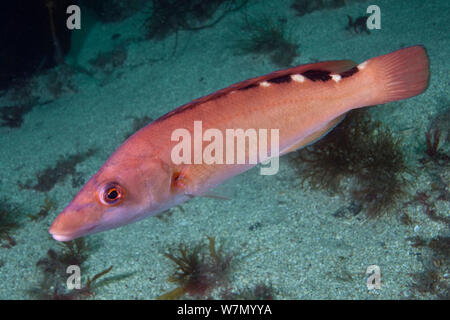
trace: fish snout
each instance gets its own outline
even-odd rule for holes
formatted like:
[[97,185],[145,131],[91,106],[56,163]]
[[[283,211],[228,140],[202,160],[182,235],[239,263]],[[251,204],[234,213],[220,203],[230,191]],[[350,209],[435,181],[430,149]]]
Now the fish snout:
[[56,241],[69,241],[74,239],[80,237],[90,234],[97,227],[98,223],[97,219],[92,219],[93,217],[87,214],[82,210],[74,210],[69,206],[60,213],[53,222],[48,231]]
[[70,230],[64,226],[64,222],[61,216],[63,214],[61,213],[53,222],[48,231],[56,241],[68,241],[72,240],[76,237],[74,231]]

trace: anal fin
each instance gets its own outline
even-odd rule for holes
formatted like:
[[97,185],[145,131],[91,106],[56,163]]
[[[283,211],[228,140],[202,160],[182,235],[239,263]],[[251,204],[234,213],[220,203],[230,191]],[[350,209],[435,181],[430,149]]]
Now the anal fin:
[[314,143],[319,140],[327,134],[333,129],[344,119],[346,114],[344,114],[327,123],[326,125],[313,133],[303,138],[297,142],[281,152],[280,155],[283,155],[292,152],[309,145]]

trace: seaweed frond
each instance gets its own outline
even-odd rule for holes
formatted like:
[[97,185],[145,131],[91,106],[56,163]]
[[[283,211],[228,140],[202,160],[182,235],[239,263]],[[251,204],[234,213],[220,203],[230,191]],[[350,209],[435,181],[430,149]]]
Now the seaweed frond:
[[359,34],[363,32],[365,32],[370,35],[370,31],[367,27],[367,16],[360,16],[354,19],[349,15],[347,15],[348,21],[347,25],[345,29],[348,30],[352,31],[357,34]]
[[0,108],[0,119],[3,121],[0,123],[0,127],[20,128],[23,123],[23,117],[32,110],[35,105],[34,103],[29,103],[21,105],[13,106],[6,106]]
[[[73,300],[84,299],[94,294],[94,289],[98,288],[103,282],[97,281],[112,270],[112,266],[94,275],[92,278],[88,276],[84,284],[78,289],[69,289],[67,286],[67,267],[77,265],[80,269],[87,270],[84,264],[94,247],[84,241],[83,237],[69,242],[65,242],[61,250],[49,249],[45,257],[39,260],[36,264],[41,271],[41,279],[38,285],[29,289],[29,292],[32,297],[40,299],[63,300]],[[120,280],[120,277],[115,280]]]
[[96,274],[92,277],[92,280],[89,276],[87,279],[85,287],[87,290],[91,291],[94,286],[98,281],[99,279],[110,272],[113,268],[113,266],[110,266],[110,267]]
[[204,296],[208,294],[214,289],[226,283],[232,256],[223,254],[221,247],[216,251],[215,237],[208,237],[209,245],[209,255],[205,255],[203,251],[204,245],[197,245],[189,250],[184,244],[180,244],[177,251],[171,250],[163,255],[175,263],[175,270],[169,278],[169,282],[177,283],[179,286],[170,292],[160,296],[159,299],[177,299],[186,294],[196,297]]
[[[29,289],[29,293],[35,298],[42,300],[82,300],[95,295],[94,288],[98,288],[100,285],[98,280],[110,272],[114,268],[111,265],[110,267],[94,275],[92,279],[88,276],[85,284],[81,288],[68,290],[65,286],[64,278],[57,279],[57,281],[49,282],[48,279],[46,281],[42,282],[40,287],[36,287]],[[49,283],[53,283],[53,285],[49,286]]]
[[175,282],[183,284],[189,281],[191,277],[196,276],[201,264],[201,255],[200,257],[201,246],[197,246],[190,250],[184,245],[180,243],[178,250],[178,256],[174,254],[170,253],[165,253],[164,256],[169,259],[176,264],[177,269],[169,278],[169,282]]
[[406,195],[405,188],[407,182],[400,173],[408,171],[403,153],[401,150],[399,140],[394,139],[389,130],[385,129],[384,131],[379,131],[370,149],[366,155],[365,167],[358,174],[358,187],[352,193],[354,199],[365,205],[367,216],[373,218],[380,216],[386,213]]
[[270,17],[267,16],[249,21],[247,16],[241,29],[245,31],[245,37],[237,43],[237,47],[243,54],[257,54],[269,56],[271,62],[281,67],[286,67],[290,66],[294,59],[299,56],[298,45],[289,40],[286,30],[286,24],[287,20],[279,18],[275,20]]
[[1,247],[6,248],[10,248],[16,245],[16,241],[12,236],[12,232],[17,229],[21,226],[20,211],[17,206],[12,204],[5,198],[0,199],[0,241],[2,242]]
[[436,164],[441,165],[448,165],[450,160],[450,156],[442,151],[440,148],[441,137],[441,133],[439,127],[434,129],[430,129],[425,133],[426,143],[426,148],[424,152],[427,156],[427,158],[422,158],[421,161],[424,164],[431,160]]
[[85,238],[79,238],[74,240],[57,244],[61,245],[61,250],[48,249],[47,256],[39,260],[36,265],[41,268],[44,273],[47,273],[60,276],[65,277],[66,273],[66,268],[71,265],[77,265],[81,267],[84,263],[89,257],[94,248],[83,239]]
[[291,5],[291,8],[295,10],[297,16],[302,16],[313,12],[318,10],[329,9],[333,9],[342,7],[346,4],[346,0],[294,0]]
[[[183,0],[154,0],[152,3],[152,12],[145,22],[146,38],[151,39],[161,40],[172,34],[182,30],[193,31],[208,28],[215,25],[230,13],[242,9],[246,4],[248,0],[211,0],[207,1],[201,0],[193,0],[189,1]],[[217,11],[221,11],[221,13],[213,19],[214,16]]]
[[95,148],[91,148],[87,150],[87,151],[69,155],[61,158],[57,161],[55,167],[47,167],[46,169],[39,171],[36,175],[37,179],[37,183],[33,184],[29,179],[24,183],[19,181],[18,184],[19,188],[24,189],[30,189],[41,192],[47,192],[53,189],[53,187],[59,182],[63,182],[67,175],[72,175],[73,177],[77,177],[76,165],[82,162],[96,153],[97,150]]
[[350,112],[342,122],[326,136],[314,144],[298,151],[294,160],[295,164],[306,164],[306,169],[301,171],[303,183],[308,181],[313,188],[318,189],[325,189],[331,192],[338,192],[342,180],[346,177],[355,175],[359,172],[361,165],[361,158],[365,157],[360,152],[360,147],[365,149],[364,140],[370,133],[372,129],[369,120],[365,118],[365,114],[359,110],[354,112]]
[[148,116],[144,115],[145,116],[137,117],[133,117],[132,130],[125,134],[125,139],[129,138],[132,135],[139,130],[147,125],[154,120],[152,118]]
[[404,204],[407,205],[416,203],[423,206],[425,214],[433,221],[443,223],[450,226],[450,220],[448,217],[439,215],[436,208],[435,204],[436,200],[447,200],[438,198],[444,194],[440,193],[438,197],[433,197],[427,192],[417,191],[414,197],[409,201]]
[[426,143],[427,147],[425,151],[425,152],[428,156],[432,158],[436,156],[438,153],[439,144],[440,140],[440,133],[439,129],[431,129],[425,134],[426,138]]
[[[419,160],[422,164],[426,165],[427,169],[438,169],[438,166],[443,166],[448,167],[450,163],[450,156],[448,153],[448,143],[450,140],[450,113],[449,100],[446,98],[439,99],[439,104],[443,106],[443,110],[436,115],[430,123],[429,128],[425,134],[425,149],[424,151],[425,155]],[[431,166],[427,165],[431,162]]]
[[404,156],[400,146],[400,140],[393,137],[389,129],[382,128],[380,123],[370,120],[364,110],[356,110],[349,113],[345,119],[332,131],[322,139],[314,144],[299,151],[293,162],[300,166],[303,182],[308,181],[312,187],[325,189],[332,193],[343,191],[342,185],[343,179],[353,179],[350,195],[366,209],[367,217],[372,218],[383,215],[404,196],[406,182],[401,174],[408,171]]
[[89,242],[88,244],[84,238],[78,238],[72,241],[62,242],[57,243],[63,246],[62,253],[59,258],[61,262],[67,265],[81,265],[87,260],[89,256],[92,252],[94,248]]
[[40,209],[38,213],[34,214],[27,214],[27,217],[32,221],[37,221],[46,217],[47,217],[50,211],[56,208],[56,202],[52,199],[50,197],[46,196],[44,200],[44,204],[40,206]]
[[422,295],[432,295],[439,299],[449,299],[449,280],[447,276],[449,271],[450,253],[450,237],[438,235],[438,236],[428,241],[419,237],[414,238],[413,247],[423,249],[423,260],[424,270],[421,272],[410,274],[413,281],[411,287],[413,291]]

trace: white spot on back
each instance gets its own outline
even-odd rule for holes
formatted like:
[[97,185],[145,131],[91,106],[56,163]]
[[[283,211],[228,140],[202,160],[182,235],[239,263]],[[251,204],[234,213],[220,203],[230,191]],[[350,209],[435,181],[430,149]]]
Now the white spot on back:
[[362,63],[357,66],[357,67],[359,70],[363,70],[367,65],[368,61],[366,61]]
[[260,83],[260,86],[267,87],[271,86],[270,85],[270,83],[266,81],[264,81]]
[[291,75],[291,79],[297,82],[303,82],[305,81],[305,77],[299,74],[293,74],[295,75]]
[[332,79],[336,82],[339,82],[341,80],[341,76],[338,74],[332,74],[330,75]]

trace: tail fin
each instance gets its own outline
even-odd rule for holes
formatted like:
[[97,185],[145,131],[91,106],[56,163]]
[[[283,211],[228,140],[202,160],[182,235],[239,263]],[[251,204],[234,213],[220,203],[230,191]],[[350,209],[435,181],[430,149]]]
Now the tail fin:
[[429,63],[425,48],[421,46],[411,46],[413,47],[404,48],[388,54],[373,58],[359,65],[358,68],[363,69],[367,67],[372,74],[376,91],[373,104],[380,104],[392,101],[410,98],[419,94],[425,91],[428,85],[429,79]]

